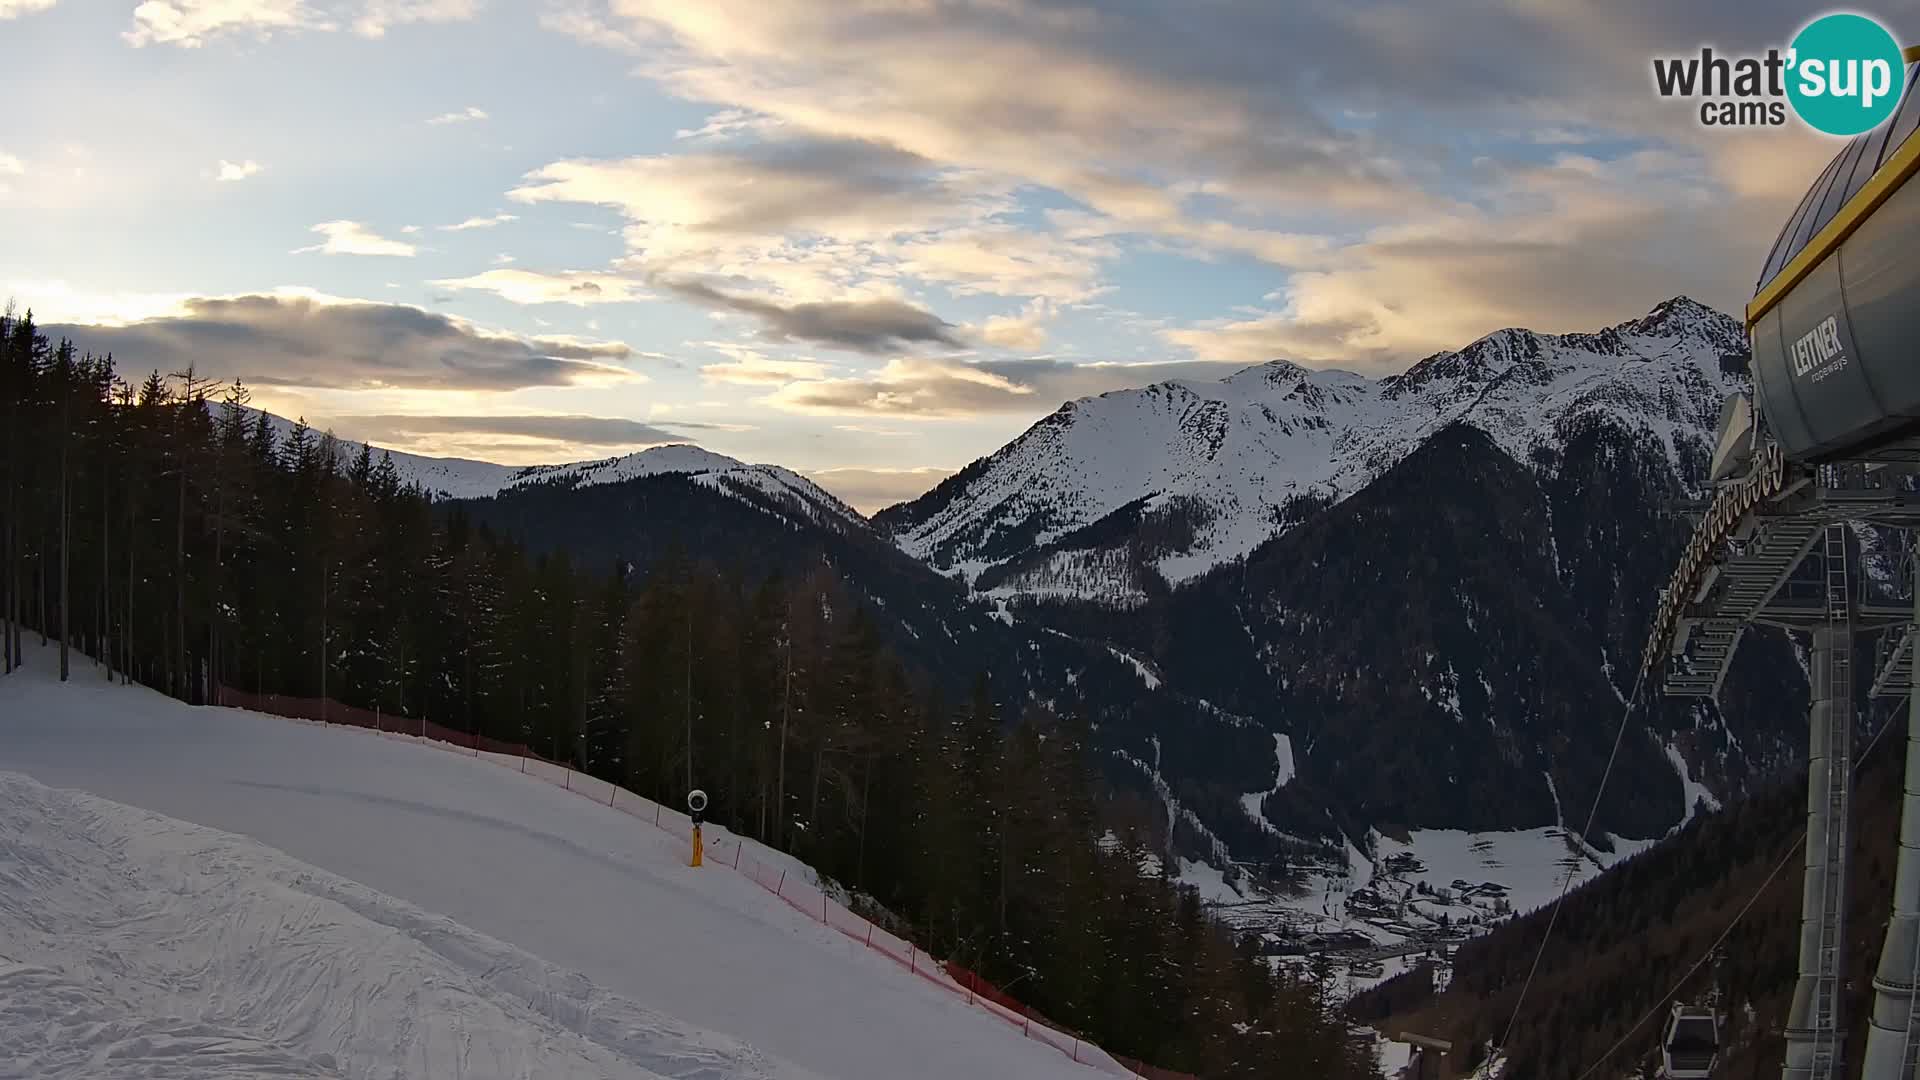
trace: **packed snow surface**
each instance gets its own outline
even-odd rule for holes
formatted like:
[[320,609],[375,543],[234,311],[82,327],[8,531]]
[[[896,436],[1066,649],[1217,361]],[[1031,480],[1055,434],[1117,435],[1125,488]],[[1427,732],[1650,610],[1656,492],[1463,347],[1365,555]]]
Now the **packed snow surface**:
[[[50,815],[33,801],[67,799],[72,823],[45,822],[23,842],[11,819],[0,819],[0,895],[45,887],[0,926],[0,1074],[9,1054],[51,1054],[69,1040],[22,1027],[98,1016],[102,1043],[153,1058],[229,1032],[245,1065],[192,1073],[421,1079],[431,1076],[622,1076],[867,1078],[1085,1077],[1095,1074],[998,1019],[798,912],[727,867],[687,868],[683,844],[633,818],[528,776],[427,745],[227,709],[193,708],[139,688],[110,687],[84,658],[66,687],[50,679],[52,652],[36,651],[27,670],[0,680],[0,769],[252,839],[275,850],[11,782],[16,820]],[[174,1076],[38,1057],[24,1075]],[[172,944],[225,960],[207,967],[158,955]],[[106,962],[117,940],[131,953],[128,986]],[[380,1030],[375,1011],[416,1018],[413,1031]],[[66,868],[57,854],[97,842],[103,851]],[[260,971],[244,971],[247,941],[270,949]],[[485,1052],[457,1073],[443,1051]],[[531,1062],[525,1071],[496,1071],[489,1062]],[[12,929],[35,925],[31,943]]]
[[816,1076],[719,1035],[689,1027],[473,930],[294,860],[255,841],[75,792],[51,789],[15,772],[0,775],[0,995],[0,1075],[43,1078],[362,1077],[538,1077],[542,1080],[737,1076],[811,1080]]
[[1720,802],[1707,787],[1693,776],[1691,767],[1677,746],[1668,741],[1661,746],[1682,783],[1685,806],[1683,818],[1676,828],[1683,827],[1695,817],[1699,807],[1704,804],[1709,811],[1718,811],[1721,807]]

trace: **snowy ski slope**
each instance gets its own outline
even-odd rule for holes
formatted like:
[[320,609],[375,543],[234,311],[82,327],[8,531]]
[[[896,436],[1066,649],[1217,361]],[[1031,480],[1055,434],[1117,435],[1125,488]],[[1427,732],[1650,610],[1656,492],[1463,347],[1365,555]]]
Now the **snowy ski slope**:
[[772,1059],[727,1037],[687,1027],[496,940],[295,860],[254,841],[76,792],[48,788],[18,773],[0,773],[0,943],[0,1075],[52,1079],[118,1076],[163,1080],[233,1077],[456,1076],[577,1080],[723,1076],[812,1080],[818,1075]]
[[[797,911],[727,868],[686,868],[683,845],[629,817],[538,780],[428,746],[226,709],[194,709],[140,688],[109,687],[83,658],[67,687],[51,680],[52,651],[37,651],[26,671],[0,681],[0,770],[256,840],[277,851],[11,780],[0,804],[19,821],[58,814],[64,823],[36,840],[44,854],[97,843],[120,861],[74,868],[64,884],[33,867],[34,849],[0,839],[0,870],[51,894],[85,893],[102,913],[151,895],[184,896],[182,883],[228,896],[221,874],[261,894],[229,920],[197,923],[182,910],[150,922],[152,932],[200,944],[253,923],[273,930],[251,939],[283,965],[306,962],[279,930],[337,917],[340,941],[357,941],[380,956],[324,967],[298,994],[268,994],[303,1040],[277,1041],[272,1022],[237,1032],[260,1043],[259,1075],[391,1078],[581,1075],[610,1053],[632,1071],[605,1076],[903,1078],[1027,1077],[1084,1080],[1098,1074]],[[70,999],[77,1016],[97,1007],[149,1053],[201,1036],[228,1015],[206,1013],[187,1034],[166,1035],[163,1015],[205,1000],[180,990],[182,973],[151,967],[153,989],[102,1002],[72,993],[47,1006],[34,984],[73,986],[37,974],[57,947],[18,957],[8,927],[0,913],[0,1021]],[[383,994],[382,1008],[413,1009],[424,1030],[377,1033],[356,1044],[339,995],[374,994],[411,977],[435,984],[442,1001]],[[471,1046],[477,1031],[489,1062],[552,1061],[551,1069],[499,1071],[479,1062],[458,1071],[401,1056],[448,1043]],[[182,848],[246,853],[212,860],[220,867],[170,865],[165,853]],[[608,1002],[618,1028],[599,1040],[579,1034],[606,1015],[579,1002]],[[268,982],[221,983],[223,994],[267,993]],[[169,1076],[168,1072],[82,1071],[65,1075]],[[451,965],[431,981],[413,964]],[[293,859],[328,872],[304,878]],[[14,1043],[0,1042],[2,1074]],[[135,1039],[144,1023],[159,1041]]]

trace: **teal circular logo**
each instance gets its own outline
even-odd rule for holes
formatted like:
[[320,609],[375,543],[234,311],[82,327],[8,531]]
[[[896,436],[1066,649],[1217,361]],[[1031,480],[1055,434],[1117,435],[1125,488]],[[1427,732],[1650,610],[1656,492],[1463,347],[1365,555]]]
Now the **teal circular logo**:
[[1810,126],[1829,135],[1850,136],[1869,131],[1888,120],[1900,102],[1906,75],[1901,48],[1892,35],[1876,21],[1858,14],[1838,13],[1820,17],[1803,28],[1790,44],[1787,95],[1796,113]]

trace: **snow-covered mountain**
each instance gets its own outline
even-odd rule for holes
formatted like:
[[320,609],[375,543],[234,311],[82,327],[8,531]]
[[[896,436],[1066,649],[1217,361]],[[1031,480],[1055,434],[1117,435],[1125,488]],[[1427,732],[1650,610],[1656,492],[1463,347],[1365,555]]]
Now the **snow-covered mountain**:
[[[1166,808],[1167,836],[1182,858],[1248,865],[1339,855],[1370,830],[1552,830],[1590,804],[1613,753],[1611,737],[1652,600],[1689,528],[1664,505],[1698,491],[1720,398],[1745,382],[1746,344],[1735,320],[1679,297],[1641,317],[1586,335],[1503,330],[1383,380],[1274,361],[1213,382],[1177,381],[1072,402],[921,498],[866,520],[799,475],[679,445],[569,466],[517,468],[395,455],[403,474],[432,490],[470,498],[468,516],[539,550],[565,550],[579,565],[645,567],[676,552],[793,575],[826,564],[882,616],[884,631],[919,670],[953,682],[989,670],[1008,701],[1030,700],[1092,721],[1117,783]],[[1655,701],[1620,752],[1591,842],[1657,836],[1692,812],[1697,794],[1729,799],[1793,758],[1803,684],[1778,635],[1756,634],[1728,685],[1725,709]]]
[[1378,380],[1276,360],[1216,381],[1176,380],[1069,402],[998,452],[971,465],[922,497],[875,515],[903,549],[992,592],[1128,601],[1140,599],[1141,587],[1118,549],[1127,541],[1145,544],[1145,565],[1169,583],[1180,583],[1248,553],[1312,512],[1361,490],[1443,428],[1460,421],[1481,429],[1522,465],[1554,449],[1580,418],[1604,413],[1646,434],[1678,464],[1712,425],[1721,398],[1745,378],[1721,359],[1746,350],[1736,322],[1683,296],[1662,303],[1647,315],[1591,334],[1550,335],[1515,329],[1497,331],[1457,351],[1434,354],[1401,375]]
[[[714,491],[781,507],[816,524],[833,525],[865,521],[858,512],[802,475],[780,466],[747,463],[689,444],[669,444],[614,457],[551,465],[511,466],[469,459],[431,457],[372,447],[376,455],[389,454],[403,482],[416,485],[436,498],[457,499],[485,498],[538,485],[590,487],[655,476],[682,475]],[[295,422],[269,413],[270,422],[282,440],[295,429]],[[361,451],[362,442],[340,439],[341,458],[349,461]]]
[[[1383,380],[1275,361],[1214,381],[1178,380],[1071,402],[926,495],[874,516],[895,543],[1030,627],[1108,649],[1141,672],[1133,706],[1098,710],[1102,735],[1167,810],[1183,852],[1217,865],[1258,863],[1308,840],[1338,853],[1345,838],[1401,828],[1491,831],[1560,828],[1595,799],[1653,600],[1690,526],[1667,507],[1700,491],[1720,401],[1746,383],[1747,347],[1739,322],[1682,296],[1592,334],[1501,330]],[[1658,836],[1713,800],[1735,796],[1793,759],[1804,689],[1783,639],[1755,634],[1720,706],[1651,700],[1619,754],[1591,842]],[[1282,764],[1268,750],[1277,736],[1289,749]]]
[[757,499],[805,517],[811,524],[839,527],[866,521],[857,511],[810,480],[784,467],[747,463],[685,443],[654,447],[617,457],[559,465],[523,467],[491,494],[545,484],[577,488],[615,484],[648,477],[682,474],[698,485],[724,494]]

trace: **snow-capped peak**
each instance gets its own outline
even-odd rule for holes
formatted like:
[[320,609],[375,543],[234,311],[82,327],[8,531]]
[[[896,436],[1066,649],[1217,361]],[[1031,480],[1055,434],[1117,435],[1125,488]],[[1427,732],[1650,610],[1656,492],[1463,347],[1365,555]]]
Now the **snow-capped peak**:
[[[837,526],[865,521],[858,512],[802,475],[778,466],[747,463],[691,444],[665,444],[614,457],[552,465],[514,466],[460,458],[439,458],[373,448],[376,455],[390,455],[402,482],[415,485],[436,498],[483,498],[542,483],[584,487],[666,475],[684,475],[713,490],[736,497],[754,495],[816,523]],[[279,439],[284,440],[296,425],[274,414],[266,414]],[[337,449],[344,463],[358,454],[363,443],[341,439]]]
[[689,444],[667,444],[616,457],[560,465],[527,467],[518,471],[501,491],[544,483],[584,487],[678,473],[693,478],[695,482],[729,495],[751,492],[797,512],[817,524],[841,525],[865,520],[855,510],[808,479],[780,466],[750,464]]
[[507,486],[563,479],[575,481],[583,486],[672,473],[696,474],[748,468],[743,462],[690,444],[668,444],[614,457],[555,465],[540,465],[522,468]]
[[[1102,531],[1152,532],[1159,574],[1176,583],[1248,552],[1289,525],[1291,501],[1335,502],[1364,487],[1451,422],[1472,423],[1523,464],[1556,445],[1569,421],[1601,413],[1666,445],[1671,461],[1681,460],[1677,443],[1700,439],[1711,429],[1720,399],[1744,378],[1722,360],[1745,349],[1739,323],[1686,297],[1675,297],[1640,317],[1591,333],[1545,334],[1513,327],[1495,331],[1459,349],[1427,356],[1400,375],[1374,380],[1346,371],[1314,369],[1283,359],[1247,368],[1218,381],[1176,380],[1074,401],[928,494],[878,515],[904,550],[941,566],[979,573],[1021,559],[1022,581],[1000,582],[1002,590],[1038,589],[1036,582],[1089,578],[1088,550],[1046,551],[1063,538],[1118,514],[1141,520],[1111,522]],[[1143,530],[1152,515],[1162,515],[1164,528]],[[1048,562],[1033,567],[1036,548]]]
[[1264,363],[1248,367],[1229,376],[1221,381],[1233,385],[1242,385],[1254,383],[1270,385],[1291,384],[1312,376],[1316,371],[1290,360],[1278,358]]

